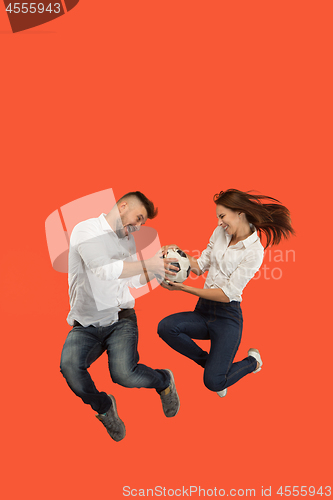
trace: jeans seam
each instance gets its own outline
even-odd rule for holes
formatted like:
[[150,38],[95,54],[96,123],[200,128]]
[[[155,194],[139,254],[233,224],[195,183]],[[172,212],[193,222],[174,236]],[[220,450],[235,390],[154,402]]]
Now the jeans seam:
[[228,367],[227,374],[228,374],[233,363],[234,358],[238,350],[240,344],[241,332],[241,322],[239,321],[238,339],[237,340],[237,347],[235,346],[231,360]]
[[[88,364],[87,362],[90,355],[92,351],[96,348],[96,343],[90,350],[87,354],[87,355],[85,359],[84,369],[86,370],[90,367],[92,363]],[[104,349],[100,356],[99,357],[104,353],[106,349],[104,348],[102,349]],[[96,341],[101,345],[102,345],[100,341]],[[92,362],[95,362],[97,358]]]
[[233,380],[231,379],[240,372],[242,372],[242,371],[247,369],[247,367],[242,367],[244,368],[241,368],[235,372],[229,377],[227,377],[229,382],[229,380]]

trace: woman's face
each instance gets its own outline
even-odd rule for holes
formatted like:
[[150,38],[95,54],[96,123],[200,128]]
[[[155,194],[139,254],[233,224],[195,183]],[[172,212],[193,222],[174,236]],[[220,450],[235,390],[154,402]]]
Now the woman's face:
[[218,225],[222,227],[227,234],[232,235],[236,232],[239,227],[241,220],[238,212],[232,210],[227,208],[222,205],[216,205],[216,213],[218,220]]

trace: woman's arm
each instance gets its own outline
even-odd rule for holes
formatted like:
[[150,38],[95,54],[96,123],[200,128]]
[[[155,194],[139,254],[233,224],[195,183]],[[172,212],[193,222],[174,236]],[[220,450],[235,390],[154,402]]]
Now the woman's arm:
[[161,286],[169,290],[180,290],[197,296],[209,300],[223,302],[231,302],[228,296],[219,288],[202,289],[185,285],[182,283],[176,283],[168,281],[162,281]]

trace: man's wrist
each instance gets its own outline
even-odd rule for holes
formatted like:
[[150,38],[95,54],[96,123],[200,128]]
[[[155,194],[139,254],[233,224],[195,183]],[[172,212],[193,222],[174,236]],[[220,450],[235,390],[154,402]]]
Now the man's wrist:
[[146,272],[153,272],[153,268],[152,264],[151,259],[147,259],[146,261],[142,262],[143,267],[143,271]]

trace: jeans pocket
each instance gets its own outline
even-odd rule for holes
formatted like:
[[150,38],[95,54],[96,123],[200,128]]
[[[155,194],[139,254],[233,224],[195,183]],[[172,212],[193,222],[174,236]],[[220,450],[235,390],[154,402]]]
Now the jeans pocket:
[[227,309],[227,312],[230,317],[235,320],[239,322],[243,321],[242,320],[242,313],[239,307],[230,305],[229,306]]

